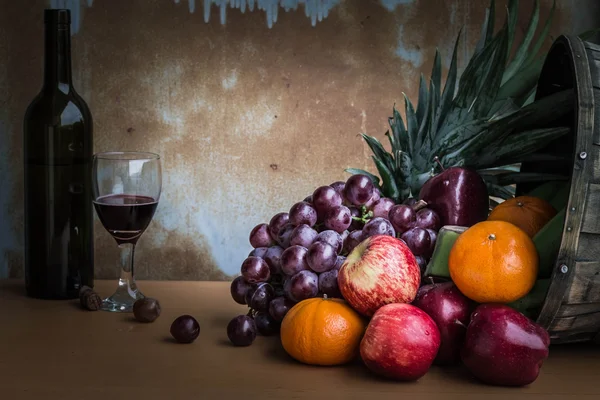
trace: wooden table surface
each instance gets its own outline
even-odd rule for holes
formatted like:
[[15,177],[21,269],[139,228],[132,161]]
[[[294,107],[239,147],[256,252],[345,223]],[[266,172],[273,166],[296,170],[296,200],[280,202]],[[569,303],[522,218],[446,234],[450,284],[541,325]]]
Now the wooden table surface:
[[[600,347],[569,345],[553,348],[536,382],[525,388],[503,388],[482,385],[473,380],[463,368],[432,368],[428,374],[416,383],[401,383],[383,380],[370,374],[360,362],[342,367],[318,367],[302,365],[289,358],[281,347],[277,337],[259,337],[250,347],[240,348],[230,345],[226,335],[226,325],[232,317],[244,312],[245,307],[235,304],[229,294],[229,284],[222,282],[139,282],[140,289],[148,296],[159,298],[163,314],[152,324],[137,323],[130,314],[83,311],[77,301],[47,301],[30,299],[24,296],[24,284],[20,281],[0,281],[0,399],[73,399],[84,400],[107,399],[199,399],[239,400],[260,399],[462,399],[527,399],[600,399]],[[169,328],[172,321],[181,314],[191,314],[200,322],[201,330],[199,338],[192,344],[177,344],[170,339]],[[96,290],[103,296],[111,293],[116,283],[112,281],[97,281]]]

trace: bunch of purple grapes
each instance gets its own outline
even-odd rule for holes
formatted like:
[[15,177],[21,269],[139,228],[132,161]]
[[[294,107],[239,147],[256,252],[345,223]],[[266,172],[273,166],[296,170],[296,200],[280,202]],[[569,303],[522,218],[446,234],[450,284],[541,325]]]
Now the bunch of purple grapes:
[[388,235],[401,238],[413,252],[423,271],[431,254],[440,225],[440,220],[436,213],[411,200],[397,206],[393,200],[382,196],[369,177],[358,174],[350,177],[346,182],[338,181],[326,186],[319,187],[309,196],[293,205],[289,211],[275,214],[268,223],[262,223],[254,227],[250,233],[249,240],[253,248],[241,266],[241,275],[233,280],[230,288],[232,297],[237,303],[250,306],[250,313],[233,318],[227,329],[229,338],[235,345],[250,345],[257,334],[270,335],[277,333],[281,322],[293,305],[305,299],[324,296],[341,298],[337,280],[338,272],[350,252],[366,238],[376,235]]

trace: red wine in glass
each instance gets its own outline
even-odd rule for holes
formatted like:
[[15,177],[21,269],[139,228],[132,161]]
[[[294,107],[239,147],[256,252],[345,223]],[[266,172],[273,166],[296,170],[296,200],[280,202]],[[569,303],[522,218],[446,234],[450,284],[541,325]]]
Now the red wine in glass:
[[111,296],[103,300],[102,310],[118,312],[131,312],[136,300],[145,297],[138,288],[134,275],[134,256],[136,245],[149,225],[156,211],[161,192],[162,178],[160,156],[154,153],[140,152],[105,152],[94,155],[92,168],[94,207],[102,225],[115,240],[121,252],[118,287]]
[[100,220],[104,227],[113,237],[119,245],[125,243],[136,243],[147,227],[152,219],[156,210],[158,202],[152,197],[140,195],[116,194],[101,196],[94,201],[95,208]]

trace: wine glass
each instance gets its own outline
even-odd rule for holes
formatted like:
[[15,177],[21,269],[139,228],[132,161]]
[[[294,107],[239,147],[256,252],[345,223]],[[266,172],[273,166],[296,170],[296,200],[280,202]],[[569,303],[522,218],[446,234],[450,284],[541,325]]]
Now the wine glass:
[[117,289],[111,296],[103,300],[102,310],[117,312],[131,312],[135,301],[144,297],[136,284],[134,276],[134,251],[137,242],[146,229],[153,217],[156,210],[161,192],[162,181],[160,156],[154,153],[142,152],[104,152],[93,155],[93,204],[100,220],[106,230],[112,235],[121,251],[121,259],[120,276]]

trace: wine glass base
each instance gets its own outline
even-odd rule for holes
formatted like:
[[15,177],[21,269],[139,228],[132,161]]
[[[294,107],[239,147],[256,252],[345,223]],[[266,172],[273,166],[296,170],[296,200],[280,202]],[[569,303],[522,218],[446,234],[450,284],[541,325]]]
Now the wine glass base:
[[133,312],[133,305],[136,301],[145,297],[139,290],[128,290],[124,288],[119,287],[115,293],[111,296],[103,300],[101,310],[105,311],[114,312]]

